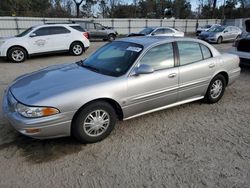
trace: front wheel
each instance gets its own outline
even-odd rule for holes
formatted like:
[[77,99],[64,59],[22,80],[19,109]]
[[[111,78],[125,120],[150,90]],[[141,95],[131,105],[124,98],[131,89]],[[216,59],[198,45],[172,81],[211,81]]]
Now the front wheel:
[[82,55],[83,51],[84,53],[84,47],[82,43],[78,42],[75,42],[71,44],[70,49],[70,53],[75,56],[79,56]]
[[217,44],[221,44],[223,39],[222,39],[221,35],[217,40]]
[[114,128],[117,118],[114,108],[109,104],[105,102],[99,101],[100,102],[95,102],[88,105],[81,110],[80,111],[77,115],[72,125],[72,135],[79,141],[83,143],[94,143],[102,140],[108,136]]
[[20,63],[24,61],[25,61],[26,57],[27,59],[27,54],[25,50],[23,48],[19,47],[12,47],[8,52],[7,57],[11,62]]
[[206,98],[205,96],[207,102],[211,104],[214,103],[218,102],[222,97],[224,93],[226,85],[226,81],[224,76],[220,74],[216,76],[215,76],[210,83],[206,94]]

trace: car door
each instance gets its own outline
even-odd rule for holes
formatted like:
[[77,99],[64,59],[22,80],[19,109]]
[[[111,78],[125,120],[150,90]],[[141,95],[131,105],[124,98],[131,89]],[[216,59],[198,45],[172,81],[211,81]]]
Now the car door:
[[50,35],[48,27],[42,27],[44,28],[39,28],[37,29],[29,35],[28,39],[29,49],[30,54],[39,53],[47,52],[51,50],[52,45],[51,41],[49,39]]
[[125,113],[129,116],[141,113],[147,111],[165,106],[172,103],[176,102],[177,98],[178,84],[178,67],[175,67],[175,61],[172,42],[155,46],[148,50],[139,61],[137,67],[144,64],[151,66],[154,70],[154,72],[150,74],[146,74],[136,75],[131,74],[128,78],[127,84],[128,90],[128,95],[127,104],[124,109]]
[[87,23],[86,24],[87,30],[90,36],[90,38],[96,38],[95,27],[94,23],[89,22]]
[[51,26],[50,28],[49,26],[49,30],[50,36],[49,34],[49,39],[52,45],[51,47],[51,51],[57,51],[64,50],[68,50],[71,43],[72,42],[73,42],[70,34],[71,32],[71,31],[63,26]]
[[232,37],[232,33],[230,27],[226,27],[223,32],[223,41],[226,41],[231,39]]
[[97,23],[95,23],[95,34],[96,38],[105,38],[107,35],[106,31],[102,25]]
[[196,42],[188,41],[179,41],[177,43],[179,54],[179,88],[178,101],[181,101],[204,96],[212,76],[215,72],[215,66],[216,58],[213,58],[211,52],[208,47],[202,44]]

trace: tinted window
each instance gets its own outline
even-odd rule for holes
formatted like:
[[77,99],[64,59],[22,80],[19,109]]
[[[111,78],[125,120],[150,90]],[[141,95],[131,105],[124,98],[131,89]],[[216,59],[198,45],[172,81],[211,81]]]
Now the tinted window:
[[209,51],[208,47],[204,46],[206,45],[200,44],[203,56],[204,59],[208,59],[208,58],[212,57],[210,50]]
[[160,34],[164,34],[165,29],[156,29],[158,30],[154,31],[154,34],[157,34],[155,35]]
[[146,53],[140,61],[140,64],[146,64],[151,66],[154,70],[158,70],[168,68],[174,67],[174,59],[172,43],[167,43],[169,44],[163,44],[152,48],[148,51]]
[[180,65],[184,65],[198,61],[203,60],[202,55],[199,44],[194,42],[184,41],[186,42],[177,42],[179,51],[180,61]]
[[173,33],[173,30],[169,29],[165,28],[167,29],[164,29],[164,33]]
[[87,30],[88,29],[95,29],[94,24],[92,23],[86,23]]
[[48,27],[43,27],[45,28],[41,28],[37,30],[34,32],[36,35],[37,36],[43,36],[51,34],[50,33],[50,31]]
[[15,36],[18,37],[22,37],[29,33],[30,32],[35,28],[33,27],[31,27],[21,33]]
[[85,30],[80,26],[69,26],[72,28],[76,30],[81,32],[85,32]]
[[98,72],[102,74],[105,74],[113,76],[120,76],[126,73],[132,65],[139,55],[143,49],[143,46],[137,44],[126,42],[116,41],[118,42],[113,42],[106,45],[100,48],[84,61],[83,65],[87,68],[94,69]]
[[39,29],[34,32],[37,36],[43,36],[47,35],[60,34],[70,33],[70,31],[64,27],[58,26],[56,27],[44,27]]
[[95,24],[96,31],[97,30],[102,30],[102,25],[98,24]]
[[50,32],[51,35],[56,34],[63,34],[70,33],[70,31],[64,27],[58,26],[54,27],[51,27],[49,28]]

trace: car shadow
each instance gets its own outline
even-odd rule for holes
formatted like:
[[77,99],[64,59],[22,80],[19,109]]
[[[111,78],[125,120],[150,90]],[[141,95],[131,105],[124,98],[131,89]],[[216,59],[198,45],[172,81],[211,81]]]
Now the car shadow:
[[[0,151],[5,150],[7,150],[3,152],[3,156],[8,159],[14,157],[15,155],[19,155],[25,158],[25,160],[31,163],[43,163],[53,161],[68,155],[81,151],[85,145],[78,142],[74,139],[70,137],[53,139],[47,140],[42,140],[34,139],[24,136],[20,134],[17,134],[13,141],[12,141],[5,143],[0,144]],[[12,134],[16,134],[13,131]]]

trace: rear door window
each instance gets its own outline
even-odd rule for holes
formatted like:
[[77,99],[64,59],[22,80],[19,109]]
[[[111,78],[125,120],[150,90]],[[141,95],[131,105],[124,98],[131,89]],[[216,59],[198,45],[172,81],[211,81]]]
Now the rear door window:
[[210,52],[209,48],[202,44],[200,44],[201,50],[202,50],[203,58],[203,59],[207,59],[211,57],[212,57],[211,50]]
[[81,32],[85,32],[85,30],[80,26],[69,26],[72,28],[76,30]]
[[178,43],[177,41],[179,51],[179,55],[180,63],[181,66],[184,65],[192,63],[203,60],[203,58],[201,50],[199,43],[195,42],[187,41],[179,41]]
[[70,33],[70,31],[64,27],[60,26],[57,26],[53,27],[49,27],[49,30],[51,31],[49,31],[51,35],[58,34],[65,34]]

